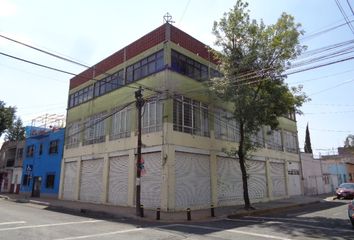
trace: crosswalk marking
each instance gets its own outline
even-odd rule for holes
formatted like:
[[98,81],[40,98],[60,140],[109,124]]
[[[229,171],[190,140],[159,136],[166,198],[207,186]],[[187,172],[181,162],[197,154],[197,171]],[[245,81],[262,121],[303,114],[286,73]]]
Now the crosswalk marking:
[[16,221],[12,222],[0,222],[0,225],[4,225],[19,224],[24,224],[27,222],[25,221]]
[[89,221],[71,222],[56,223],[52,224],[33,225],[23,226],[7,228],[1,228],[0,231],[8,231],[22,229],[39,228],[46,227],[61,226],[66,225],[79,224],[94,223],[98,222],[102,222],[104,220],[89,220]]

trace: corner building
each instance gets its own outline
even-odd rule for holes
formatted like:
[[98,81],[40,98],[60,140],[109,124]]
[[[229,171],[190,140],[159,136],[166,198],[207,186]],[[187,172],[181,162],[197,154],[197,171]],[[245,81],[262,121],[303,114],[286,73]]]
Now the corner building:
[[[160,208],[164,211],[207,208],[212,204],[216,206],[243,204],[243,193],[241,175],[238,161],[227,156],[222,150],[237,147],[238,137],[237,123],[228,118],[232,111],[231,105],[213,99],[207,93],[204,83],[210,78],[219,75],[215,61],[203,43],[170,24],[166,23],[71,79],[69,93],[65,147],[62,166],[59,198],[80,201],[125,206],[135,206],[137,135],[137,112],[134,93],[141,85],[144,90],[143,95],[146,101],[143,109],[142,126],[142,133],[144,169],[141,180],[141,202],[145,208]],[[255,138],[263,147],[248,162],[249,184],[250,196],[253,202],[281,198],[302,193],[300,181],[300,161],[298,153],[296,124],[294,114],[280,119],[280,128],[271,135],[266,135],[267,129],[263,128]]]

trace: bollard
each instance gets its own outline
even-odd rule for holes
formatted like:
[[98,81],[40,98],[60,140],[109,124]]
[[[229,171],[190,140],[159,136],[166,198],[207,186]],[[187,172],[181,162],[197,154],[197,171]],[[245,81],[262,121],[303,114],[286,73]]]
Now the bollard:
[[214,205],[211,205],[211,217],[215,217]]
[[190,221],[191,219],[191,212],[190,208],[187,208],[187,220]]
[[144,217],[144,206],[142,205],[140,205],[140,217]]
[[156,220],[160,220],[160,208],[157,208],[156,215]]

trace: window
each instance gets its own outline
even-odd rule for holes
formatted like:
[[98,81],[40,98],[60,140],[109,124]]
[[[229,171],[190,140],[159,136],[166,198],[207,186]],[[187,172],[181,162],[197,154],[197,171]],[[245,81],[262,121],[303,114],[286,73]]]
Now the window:
[[215,112],[215,119],[214,124],[215,138],[218,139],[222,139],[237,142],[239,141],[239,127],[235,119],[234,120],[233,114],[224,110],[220,109],[216,109]]
[[23,177],[22,185],[25,186],[29,186],[30,184],[30,179],[31,179],[29,174],[24,174]]
[[27,146],[26,157],[33,157],[34,151],[34,145],[29,145],[31,146]]
[[47,174],[46,179],[46,188],[50,189],[54,189],[55,178],[55,174],[53,173],[49,173],[51,174]]
[[[281,136],[281,131],[279,130],[274,130],[269,133],[271,134],[268,134],[267,143],[269,149],[277,150],[279,151],[283,151],[282,141]],[[270,131],[270,127],[268,127],[268,132]]]
[[143,133],[156,132],[161,130],[162,128],[162,102],[158,100],[155,99],[145,103],[142,112],[143,116],[142,117],[142,131]]
[[92,116],[88,118],[85,122],[85,126],[84,139],[83,143],[84,145],[97,143],[104,142],[105,140],[105,117],[104,113],[100,113]]
[[131,113],[132,109],[130,108],[125,108],[122,110],[117,112],[113,115],[112,116],[110,139],[116,139],[121,138],[130,137],[131,131]]
[[291,111],[286,115],[285,116],[286,118],[296,121],[296,116],[295,111]]
[[163,50],[160,51],[149,56],[131,65],[126,68],[126,77],[127,83],[133,82],[138,80],[158,71],[163,69],[164,67],[164,61]]
[[287,152],[296,153],[298,152],[297,145],[297,138],[296,133],[291,132],[283,130],[284,141],[284,145],[285,149]]
[[66,147],[69,148],[77,147],[79,145],[80,137],[80,126],[79,122],[73,122],[75,123],[71,123],[67,128],[66,139]]
[[90,86],[83,88],[72,94],[70,94],[69,99],[69,108],[73,107],[89,100],[93,98],[93,93],[94,87],[95,86],[91,85]]
[[99,96],[103,95],[112,91],[122,86],[124,86],[124,80],[123,76],[124,71],[123,69],[119,71],[111,75],[110,75],[95,83],[94,88],[94,94],[96,97]]
[[43,149],[43,144],[40,144],[39,149],[39,155],[42,155]]
[[174,100],[173,107],[173,114],[174,130],[177,131],[199,135],[204,136],[209,136],[209,129],[208,110],[208,106],[198,101],[193,100],[182,96],[176,96]]
[[264,147],[264,135],[263,128],[261,128],[257,133],[252,136],[251,137],[251,141],[256,144],[259,146],[257,147]]
[[23,148],[19,148],[18,150],[17,148],[17,159],[21,160],[23,157]]
[[202,81],[208,80],[208,67],[188,57],[181,54],[176,51],[172,50],[171,55],[171,66],[173,70],[189,77],[197,80]]
[[50,141],[49,151],[49,155],[50,154],[58,153],[58,146],[59,140],[52,140],[54,141]]

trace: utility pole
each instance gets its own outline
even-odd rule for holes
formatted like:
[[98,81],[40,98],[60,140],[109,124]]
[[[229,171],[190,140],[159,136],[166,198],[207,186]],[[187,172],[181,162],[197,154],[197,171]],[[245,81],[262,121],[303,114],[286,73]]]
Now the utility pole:
[[142,123],[142,108],[144,104],[144,100],[142,96],[142,89],[140,85],[139,90],[135,91],[136,105],[138,112],[138,132],[137,153],[137,160],[136,167],[137,171],[136,182],[136,214],[137,216],[141,215],[140,207],[141,203],[141,171],[142,167],[141,154],[142,141],[141,139],[142,131],[141,127]]

